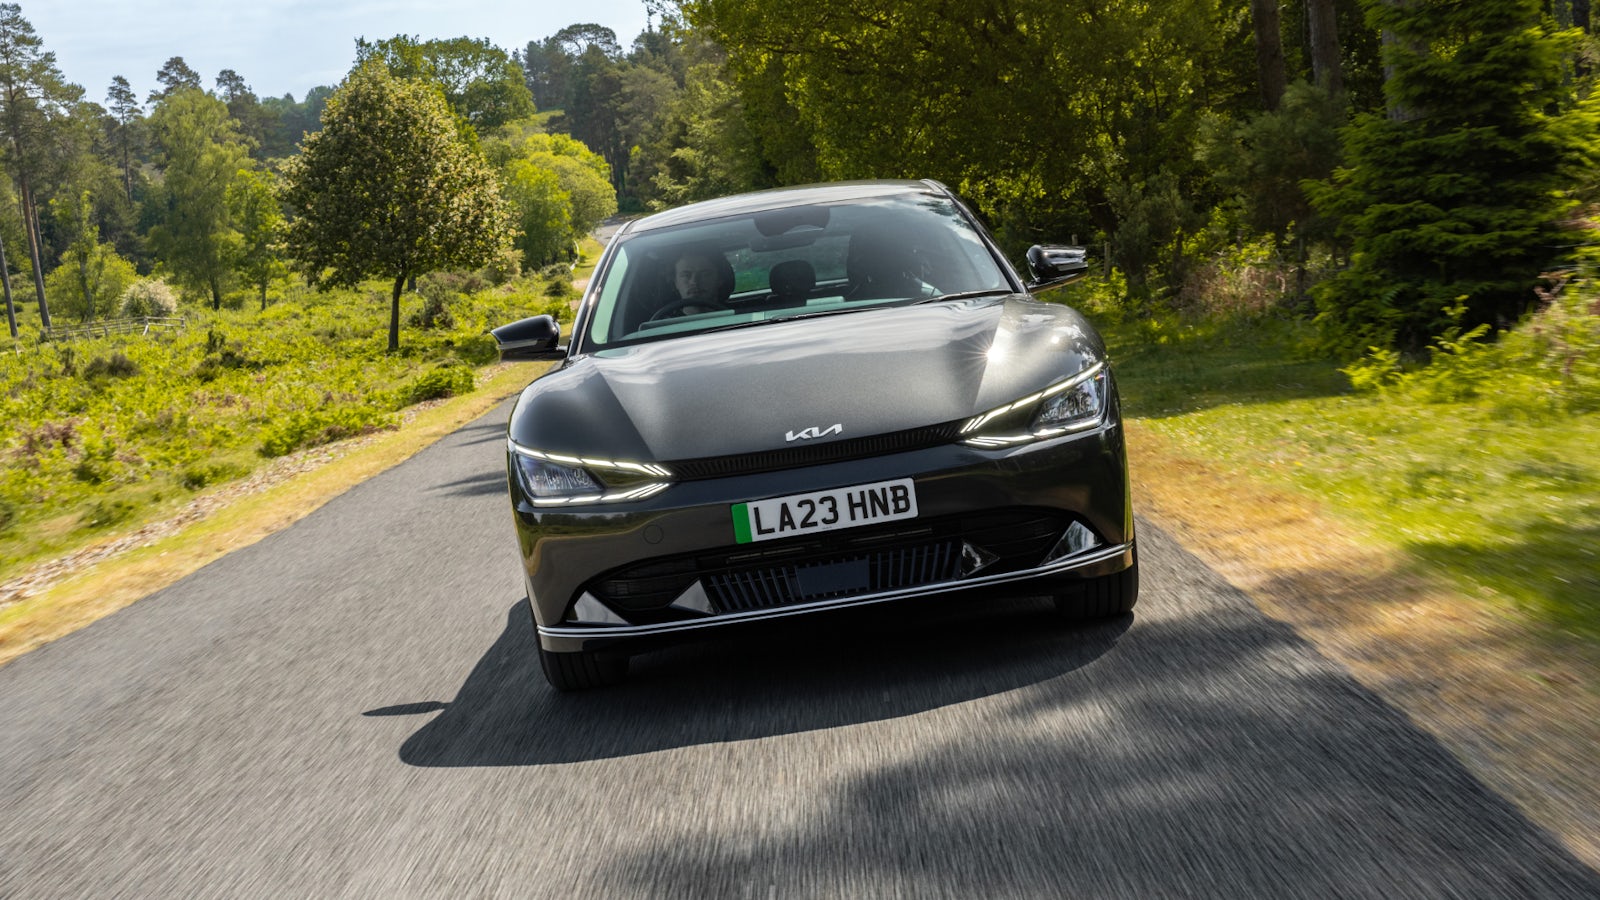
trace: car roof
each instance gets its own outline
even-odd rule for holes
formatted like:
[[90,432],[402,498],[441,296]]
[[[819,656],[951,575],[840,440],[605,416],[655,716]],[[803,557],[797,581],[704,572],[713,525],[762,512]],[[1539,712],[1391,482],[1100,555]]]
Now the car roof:
[[692,204],[657,213],[634,221],[626,231],[634,234],[663,228],[780,208],[892,196],[936,193],[943,195],[948,191],[936,181],[885,180],[839,182],[789,187],[730,196]]

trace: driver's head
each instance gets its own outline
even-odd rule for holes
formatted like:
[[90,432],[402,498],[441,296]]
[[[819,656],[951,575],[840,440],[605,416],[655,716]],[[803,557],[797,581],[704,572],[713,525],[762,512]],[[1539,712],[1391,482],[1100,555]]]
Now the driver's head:
[[721,275],[715,262],[707,252],[691,251],[679,257],[675,264],[674,273],[674,282],[680,299],[687,300],[696,299],[719,300]]

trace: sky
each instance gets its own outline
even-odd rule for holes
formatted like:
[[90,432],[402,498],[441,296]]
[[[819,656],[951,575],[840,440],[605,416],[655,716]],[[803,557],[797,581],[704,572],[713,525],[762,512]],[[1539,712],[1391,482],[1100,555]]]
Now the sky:
[[354,61],[356,38],[375,40],[406,34],[426,40],[460,37],[483,38],[510,53],[575,23],[592,22],[613,29],[625,49],[648,24],[644,0],[583,0],[579,4],[552,0],[180,0],[19,0],[22,11],[68,81],[86,88],[85,99],[103,104],[113,76],[123,75],[141,100],[159,86],[154,75],[168,58],[179,55],[201,76],[203,86],[211,90],[221,69],[235,69],[258,96],[304,98],[309,88],[340,83]]

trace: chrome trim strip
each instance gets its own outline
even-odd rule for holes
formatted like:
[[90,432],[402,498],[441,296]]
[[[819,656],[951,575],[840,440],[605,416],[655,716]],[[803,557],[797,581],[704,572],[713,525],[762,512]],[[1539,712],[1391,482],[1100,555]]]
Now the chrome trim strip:
[[1133,547],[1131,542],[1100,549],[1087,555],[1068,557],[1028,570],[953,581],[891,591],[818,601],[768,609],[718,615],[703,619],[648,625],[572,627],[539,626],[537,630],[541,636],[580,638],[614,636],[641,636],[684,631],[862,605],[1008,582],[1085,567],[1120,556]]

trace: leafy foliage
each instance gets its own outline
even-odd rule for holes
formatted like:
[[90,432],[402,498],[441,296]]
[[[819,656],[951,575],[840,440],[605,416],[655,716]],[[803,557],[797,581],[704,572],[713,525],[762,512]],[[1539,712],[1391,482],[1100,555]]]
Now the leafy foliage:
[[119,301],[119,311],[122,316],[131,317],[171,317],[177,310],[177,297],[169,286],[161,279],[142,279],[135,282],[124,291]]
[[1494,343],[1486,340],[1488,325],[1462,327],[1466,307],[1459,303],[1445,312],[1455,322],[1434,340],[1428,364],[1407,368],[1396,351],[1374,346],[1364,358],[1343,369],[1357,390],[1377,393],[1394,402],[1447,403],[1477,402],[1499,415],[1533,419],[1600,411],[1600,364],[1592,349],[1600,345],[1600,284],[1587,275],[1574,280],[1559,279],[1552,288],[1541,292],[1541,307]]
[[610,169],[602,158],[568,135],[538,133],[527,123],[512,123],[483,143],[486,156],[500,171],[503,189],[521,232],[516,242],[526,265],[535,267],[572,257],[574,244],[604,219],[617,211],[616,196],[609,183]]
[[261,309],[266,309],[270,284],[288,275],[289,268],[283,257],[285,221],[278,204],[274,176],[245,169],[238,172],[226,195],[229,213],[239,232],[239,242],[234,261],[236,271],[244,281],[258,292]]
[[417,376],[399,390],[398,396],[402,405],[410,405],[430,400],[446,398],[471,392],[476,386],[472,370],[460,365],[451,364],[441,366]]
[[197,88],[179,85],[163,97],[150,117],[151,129],[165,159],[164,199],[161,224],[151,231],[151,240],[181,287],[209,295],[213,309],[220,309],[239,244],[239,234],[232,226],[227,200],[228,190],[248,156],[225,104]]
[[329,101],[321,131],[307,139],[303,152],[286,169],[285,199],[296,215],[289,229],[289,248],[312,285],[353,285],[370,276],[388,277],[393,283],[388,349],[399,350],[400,292],[409,276],[445,268],[473,268],[487,261],[509,241],[509,211],[499,194],[497,180],[480,154],[461,140],[441,93],[426,83],[394,79],[380,61],[370,60],[356,69]]
[[368,59],[380,59],[396,78],[424,80],[437,86],[444,94],[452,109],[475,129],[489,130],[535,113],[534,101],[520,68],[507,53],[487,41],[464,37],[422,42],[410,36],[398,36],[373,42],[357,40],[357,66]]
[[1454,3],[1367,3],[1368,24],[1395,36],[1385,57],[1393,72],[1386,84],[1388,113],[1364,113],[1345,133],[1346,164],[1314,194],[1318,209],[1338,218],[1353,242],[1352,267],[1317,291],[1318,309],[1330,346],[1342,350],[1374,345],[1419,352],[1451,323],[1444,312],[1465,297],[1464,325],[1503,328],[1516,320],[1531,305],[1536,274],[1559,267],[1584,230],[1570,218],[1575,202],[1568,192],[1600,154],[1600,110],[1595,101],[1569,102],[1567,63],[1580,36],[1575,30],[1558,31],[1543,22],[1538,0],[1468,0]]

